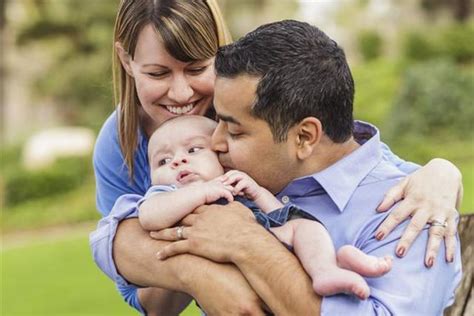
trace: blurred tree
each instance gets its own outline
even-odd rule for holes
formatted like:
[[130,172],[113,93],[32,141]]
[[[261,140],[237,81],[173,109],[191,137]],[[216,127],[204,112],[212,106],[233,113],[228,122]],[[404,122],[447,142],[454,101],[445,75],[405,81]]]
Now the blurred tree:
[[22,47],[33,47],[45,51],[44,60],[39,61],[47,66],[43,75],[37,79],[34,87],[37,96],[52,99],[58,106],[59,112],[66,123],[90,126],[98,126],[103,119],[104,115],[112,109],[112,91],[111,68],[112,35],[115,16],[119,0],[98,1],[94,0],[25,0],[24,4],[28,12],[29,19],[21,26],[17,36],[17,43]]
[[427,29],[418,29],[407,33],[403,39],[402,50],[403,54],[410,59],[416,61],[421,61],[432,58],[447,58],[452,59],[461,64],[474,62],[474,46],[472,42],[474,38],[474,22],[468,23],[455,23]]
[[382,48],[383,42],[381,37],[377,31],[373,30],[364,30],[359,33],[357,38],[358,42],[358,47],[361,54],[365,61],[369,61],[374,59],[380,56],[382,52]]
[[464,139],[473,139],[474,135],[473,123],[474,119],[474,108],[472,103],[474,99],[473,85],[474,81],[474,73],[468,69],[464,69],[448,59],[433,59],[426,62],[416,64],[408,69],[402,81],[400,91],[395,100],[391,115],[389,135],[394,139],[412,136],[430,138],[435,140]]
[[[4,123],[5,90],[4,86],[5,82],[5,64],[4,58],[5,36],[4,31],[6,23],[5,13],[6,11],[6,4],[7,6],[6,0],[0,0],[0,122]],[[3,126],[1,126],[0,129],[2,132],[2,139],[3,137]],[[3,143],[3,138],[2,141]]]
[[471,0],[453,0],[449,1],[443,0],[421,0],[421,7],[426,11],[432,13],[439,11],[443,9],[447,9],[451,11],[454,17],[458,21],[463,22],[467,20],[470,15],[473,15],[471,10],[473,5]]

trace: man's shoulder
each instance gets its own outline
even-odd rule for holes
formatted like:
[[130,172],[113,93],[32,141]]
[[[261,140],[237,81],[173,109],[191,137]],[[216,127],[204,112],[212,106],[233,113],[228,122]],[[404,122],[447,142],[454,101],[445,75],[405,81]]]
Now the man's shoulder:
[[360,186],[382,185],[384,183],[392,183],[390,184],[396,183],[408,175],[400,170],[395,166],[391,163],[385,160],[380,160],[377,164],[367,175],[361,182],[359,185]]

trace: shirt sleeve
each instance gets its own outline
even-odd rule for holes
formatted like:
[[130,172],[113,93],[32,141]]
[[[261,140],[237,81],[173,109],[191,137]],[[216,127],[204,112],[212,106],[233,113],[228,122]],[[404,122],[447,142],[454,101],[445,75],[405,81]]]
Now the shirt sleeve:
[[406,161],[402,159],[392,152],[390,148],[384,143],[381,142],[381,147],[382,151],[383,159],[390,162],[395,166],[401,171],[407,174],[410,174],[419,169],[421,167],[417,164],[412,162]]
[[97,138],[93,155],[93,161],[96,183],[96,205],[102,216],[107,216],[118,198],[125,194],[137,194],[144,195],[149,185],[149,169],[146,157],[146,148],[142,148],[146,144],[140,144],[135,155],[135,171],[134,180],[130,179],[126,165],[119,145],[117,126],[117,116],[115,111],[107,120],[104,124]]
[[117,229],[118,225],[122,220],[138,216],[137,202],[143,197],[141,195],[133,194],[128,194],[120,197],[116,202],[109,215],[102,218],[99,222],[96,230],[91,233],[89,237],[90,244],[94,261],[97,265],[108,277],[114,281],[119,292],[128,304],[144,315],[145,312],[139,301],[137,293],[137,286],[130,283],[123,278],[118,272],[114,262],[112,253],[113,249],[113,242]]
[[[322,298],[321,315],[352,315],[356,316],[377,315],[442,315],[444,309],[453,303],[455,290],[461,279],[461,261],[460,250],[458,246],[454,263],[446,263],[445,258],[444,247],[440,247],[440,251],[433,267],[429,269],[424,266],[424,255],[428,237],[428,227],[427,225],[414,243],[404,258],[394,257],[392,270],[380,278],[365,278],[370,288],[371,293],[368,299],[363,301],[351,296],[342,294]],[[409,222],[405,222],[396,228],[386,239],[379,241],[374,238],[375,227],[362,233],[354,245],[369,255],[380,257],[393,254],[402,233]]]

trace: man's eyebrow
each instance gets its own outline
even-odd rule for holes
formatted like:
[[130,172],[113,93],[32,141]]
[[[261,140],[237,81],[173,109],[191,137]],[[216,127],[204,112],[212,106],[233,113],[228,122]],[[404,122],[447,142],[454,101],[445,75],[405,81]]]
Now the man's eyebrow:
[[234,124],[241,125],[241,123],[237,120],[231,116],[229,116],[217,114],[217,117],[218,119],[228,123],[232,123]]

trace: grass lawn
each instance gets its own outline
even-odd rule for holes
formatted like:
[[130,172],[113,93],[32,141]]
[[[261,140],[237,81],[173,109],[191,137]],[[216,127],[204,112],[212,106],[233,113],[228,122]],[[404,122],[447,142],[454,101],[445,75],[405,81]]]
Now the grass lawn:
[[[67,239],[58,241],[38,241],[19,247],[3,249],[1,255],[2,259],[1,314],[7,316],[25,315],[46,316],[59,315],[63,316],[76,315],[98,315],[102,316],[111,315],[139,315],[122,301],[112,282],[98,270],[92,260],[89,249],[87,237],[81,236],[74,236]],[[193,302],[182,315],[200,315],[199,311]]]

